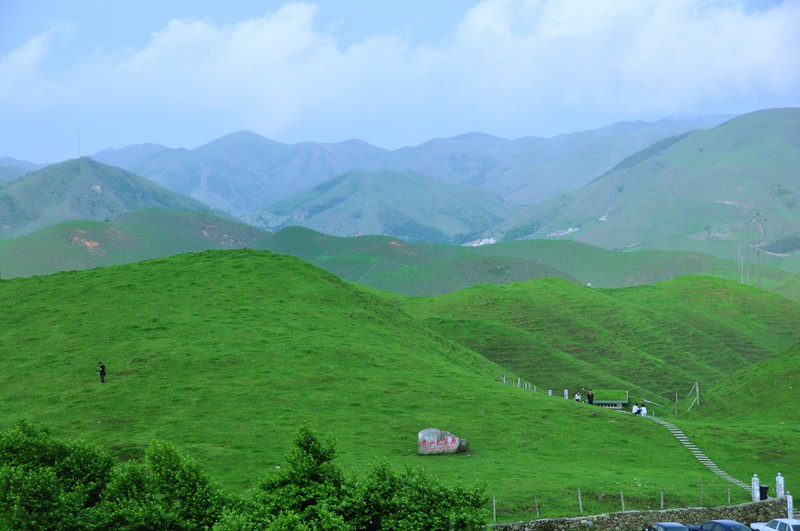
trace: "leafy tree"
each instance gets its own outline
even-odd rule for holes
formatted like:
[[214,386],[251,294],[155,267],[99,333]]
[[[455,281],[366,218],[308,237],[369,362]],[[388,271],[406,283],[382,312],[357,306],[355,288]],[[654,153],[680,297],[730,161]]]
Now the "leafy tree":
[[332,441],[322,442],[313,427],[303,423],[294,441],[295,446],[287,457],[287,463],[275,477],[260,482],[262,509],[272,520],[274,528],[295,529],[350,529],[345,524],[343,514],[346,510],[349,489],[341,469],[332,462],[335,456],[335,446]]
[[451,490],[437,479],[422,471],[408,469],[398,476],[384,460],[375,464],[358,490],[364,500],[373,529],[414,530],[456,530],[481,528],[488,518],[488,510],[484,508],[486,504],[485,487],[484,483],[478,483],[471,487],[458,486]]
[[213,485],[208,477],[192,459],[182,456],[171,444],[155,440],[145,452],[151,475],[150,479],[151,487],[167,513],[176,515],[180,529],[196,529],[211,528],[219,516],[224,503],[224,499],[219,489]]
[[57,529],[61,527],[61,523],[67,521],[74,508],[69,507],[64,495],[63,488],[52,468],[46,467],[29,468],[5,466],[0,468],[0,515],[3,528],[19,530],[36,530]]
[[365,479],[359,482],[348,482],[333,461],[335,454],[333,441],[322,442],[311,427],[304,423],[295,440],[295,447],[287,457],[287,464],[275,477],[261,481],[261,509],[270,523],[269,529],[328,530],[368,529],[415,530],[456,530],[481,528],[487,518],[485,484],[449,489],[438,480],[424,473],[408,469],[401,475],[396,474],[384,460],[375,464]]
[[142,531],[158,529],[181,529],[180,523],[176,515],[169,513],[159,499],[155,495],[150,475],[143,465],[128,463],[116,469],[101,496],[101,502],[90,509],[87,527],[97,529],[112,529],[130,531]]
[[119,530],[136,531],[165,529],[178,530],[252,531],[265,529],[285,531],[348,530],[463,530],[479,528],[487,518],[485,489],[483,485],[450,489],[428,474],[407,469],[403,474],[396,474],[385,461],[379,461],[362,481],[348,481],[335,463],[335,449],[333,441],[322,441],[310,425],[302,424],[285,466],[273,477],[261,481],[257,497],[248,500],[236,497],[225,497],[193,460],[183,456],[169,443],[154,441],[146,451],[144,464],[129,463],[115,467],[107,452],[82,443],[65,443],[54,439],[47,428],[38,428],[22,423],[0,435],[0,529],[21,529]]
[[0,435],[0,515],[14,529],[37,529],[56,528],[70,522],[68,527],[81,528],[82,511],[98,502],[100,493],[110,478],[114,461],[109,454],[92,446],[81,443],[67,443],[54,439],[47,427],[35,427],[28,423],[22,422]]

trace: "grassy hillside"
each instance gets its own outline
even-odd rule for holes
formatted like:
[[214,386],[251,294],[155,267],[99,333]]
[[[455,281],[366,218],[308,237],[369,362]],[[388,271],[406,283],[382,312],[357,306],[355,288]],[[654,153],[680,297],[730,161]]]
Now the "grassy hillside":
[[[707,504],[722,503],[726,489],[660,426],[630,416],[500,384],[499,375],[513,373],[423,325],[410,301],[343,282],[329,273],[292,258],[258,250],[203,252],[106,268],[0,281],[0,307],[0,427],[22,419],[51,424],[59,435],[99,442],[125,458],[140,458],[144,446],[154,437],[173,442],[193,456],[228,488],[243,491],[281,464],[297,427],[304,420],[336,439],[340,463],[350,471],[362,470],[376,457],[386,458],[395,467],[420,466],[448,481],[487,480],[489,494],[496,495],[500,521],[532,518],[534,493],[543,516],[577,514],[576,491],[580,486],[587,514],[617,510],[615,494],[624,489],[627,509],[652,508],[663,484],[669,505],[696,505],[700,478],[705,478]],[[427,426],[446,429],[471,441],[469,454],[442,458],[416,456],[416,433]],[[566,294],[577,289],[605,312],[616,303],[614,297],[557,281],[549,290]],[[746,318],[764,324],[773,319],[755,304]],[[107,384],[100,384],[94,368],[101,359],[108,368]],[[757,466],[759,457],[742,452],[742,466]],[[734,501],[746,501],[748,492],[734,492]],[[554,293],[551,306],[567,306]],[[774,335],[775,329],[763,328],[763,335]],[[474,306],[486,312],[491,306]]]
[[[502,284],[547,276],[557,276],[595,287],[621,287],[646,284],[690,274],[699,274],[737,281],[743,280],[737,262],[695,252],[675,251],[651,251],[617,252],[569,240],[525,240],[473,247],[407,242],[388,237],[336,238],[293,226],[271,235],[265,243],[267,250],[296,256],[327,269],[344,278],[376,288],[413,296],[442,294],[480,284]],[[767,264],[762,265],[763,286],[775,286],[790,274]],[[745,278],[745,283],[755,284],[755,274]],[[755,270],[754,264],[745,261],[745,266]]]
[[426,324],[443,335],[480,353],[542,388],[628,388],[639,397],[666,405],[673,403],[676,392],[684,395],[696,381],[705,386],[799,340],[800,306],[782,297],[743,285],[708,277],[684,277],[654,285],[612,290],[581,287],[560,279],[543,279],[500,286],[480,286],[441,296],[406,300],[407,311],[426,319]]
[[466,183],[497,195],[515,205],[531,205],[572,190],[589,182],[628,156],[637,152],[664,138],[691,130],[716,126],[729,118],[721,116],[689,116],[655,122],[621,122],[597,129],[560,135],[551,138],[525,137],[513,140],[507,140],[480,133],[470,133],[450,138],[433,139],[418,146],[399,149],[388,154],[387,168],[403,171],[409,170],[450,182]]
[[[578,230],[563,236],[607,248],[663,248],[667,241],[673,248],[686,249],[691,242],[727,242],[725,257],[736,258],[738,246],[749,248],[758,240],[765,241],[800,236],[800,217],[796,208],[800,190],[800,181],[796,162],[800,153],[796,140],[800,132],[800,109],[769,109],[740,116],[712,129],[692,132],[671,142],[662,143],[636,155],[601,178],[569,194],[533,208],[514,222],[509,233],[516,238],[528,233],[535,237],[542,237],[572,228]],[[758,212],[769,220],[757,237],[753,220]]]
[[[199,212],[145,209],[123,214],[107,222],[76,221],[49,227],[27,236],[0,241],[0,276],[8,278],[117,264],[193,251],[250,247],[296,256],[349,280],[380,289],[413,296],[442,294],[480,284],[502,284],[547,276],[555,276],[593,287],[620,287],[645,284],[689,274],[703,274],[751,284],[756,284],[755,265],[747,260],[743,265],[748,270],[745,276],[737,263],[696,252],[676,251],[650,251],[616,252],[569,240],[525,240],[472,247],[404,241],[385,236],[366,236],[351,238],[332,237],[300,227],[291,227],[272,233]],[[787,272],[770,265],[766,255],[762,265],[762,286],[800,301]]]
[[78,270],[132,262],[182,253],[214,249],[231,249],[249,247],[258,247],[267,234],[253,227],[201,212],[143,209],[122,214],[107,222],[81,220],[52,225],[24,237],[0,240],[0,278],[49,274],[61,271]]
[[304,192],[289,197],[243,216],[244,220],[254,225],[273,230],[288,226],[304,226],[323,233],[338,236],[350,236],[366,234],[385,234],[412,241],[423,241],[460,244],[473,239],[490,227],[505,219],[514,210],[498,198],[467,185],[451,184],[410,172],[351,172],[322,183]]
[[[800,429],[796,421],[798,382],[800,378],[800,344],[795,344],[745,368],[734,372],[701,390],[700,403],[682,421],[682,428],[698,445],[717,457],[718,463],[732,473],[736,471],[740,475],[759,474],[760,482],[771,486],[770,495],[775,495],[775,476],[780,473],[794,484],[786,490],[797,492],[796,478],[800,476],[800,468],[797,463],[797,452],[800,447]],[[757,463],[742,463],[739,458],[743,450],[757,457]]]
[[105,221],[125,212],[146,208],[157,208],[171,210],[186,210],[210,213],[226,217],[223,213],[190,198],[170,191],[143,178],[121,169],[96,162],[85,157],[51,165],[14,180],[0,184],[0,239],[28,234],[57,223],[74,220],[86,220]]

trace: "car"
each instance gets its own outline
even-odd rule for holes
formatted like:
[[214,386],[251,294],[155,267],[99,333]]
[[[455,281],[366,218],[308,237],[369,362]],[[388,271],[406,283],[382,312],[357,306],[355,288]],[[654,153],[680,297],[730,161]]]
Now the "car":
[[684,525],[680,523],[672,522],[656,522],[647,527],[645,531],[688,531],[688,528]]
[[697,526],[690,526],[688,527],[690,531],[750,531],[750,528],[739,522],[733,520],[723,519],[719,519],[717,520],[711,520]]
[[750,525],[751,529],[761,531],[800,531],[800,520],[792,518],[779,518],[766,522],[755,522]]

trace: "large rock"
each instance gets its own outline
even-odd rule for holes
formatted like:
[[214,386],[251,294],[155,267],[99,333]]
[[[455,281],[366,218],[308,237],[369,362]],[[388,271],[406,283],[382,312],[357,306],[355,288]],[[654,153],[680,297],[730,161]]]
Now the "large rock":
[[468,441],[452,434],[446,431],[434,428],[427,428],[422,430],[418,434],[418,453],[421,455],[458,453],[466,451],[468,447]]

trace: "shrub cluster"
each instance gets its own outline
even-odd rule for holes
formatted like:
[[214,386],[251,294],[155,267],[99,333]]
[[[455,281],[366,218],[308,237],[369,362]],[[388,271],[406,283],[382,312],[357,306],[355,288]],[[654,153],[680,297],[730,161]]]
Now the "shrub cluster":
[[322,441],[313,428],[304,424],[299,430],[286,463],[277,474],[261,481],[254,494],[247,497],[225,494],[192,459],[182,455],[168,443],[156,440],[146,449],[144,463],[118,463],[108,452],[88,444],[63,442],[53,437],[48,428],[21,423],[0,435],[0,529],[143,530],[189,530],[210,529],[222,531],[269,530],[427,530],[478,529],[488,518],[485,485],[449,488],[424,472],[408,469],[399,475],[384,461],[375,462],[364,478],[348,479],[334,462],[335,448],[333,441]]

